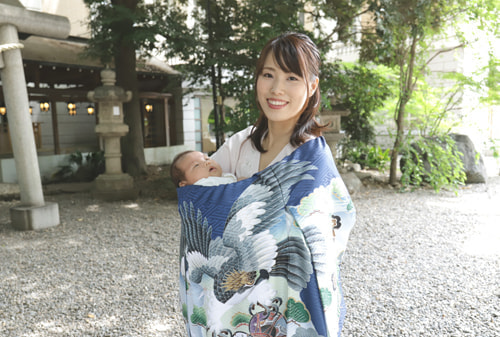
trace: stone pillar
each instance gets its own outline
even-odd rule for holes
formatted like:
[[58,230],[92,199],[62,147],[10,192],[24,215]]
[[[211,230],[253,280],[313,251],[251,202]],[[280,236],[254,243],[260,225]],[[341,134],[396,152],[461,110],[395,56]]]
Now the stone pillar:
[[18,33],[25,33],[50,37],[67,38],[70,29],[69,22],[67,18],[26,10],[17,0],[13,0],[6,4],[0,4],[0,72],[9,122],[11,140],[20,191],[21,203],[10,210],[11,221],[14,228],[22,230],[35,230],[59,225],[59,211],[57,203],[46,203],[44,199],[35,142],[31,120],[29,113],[29,105],[22,58],[20,49],[23,47],[18,38]]
[[[25,80],[24,70],[20,48],[13,48],[2,52],[4,66],[0,70],[6,106],[8,113],[9,127],[11,135],[11,141],[20,189],[21,203],[27,205],[42,206],[44,201],[35,143],[29,111],[28,95]],[[8,25],[0,25],[0,45],[7,46],[20,46],[16,26]]]
[[134,183],[133,179],[130,175],[123,173],[121,166],[121,155],[120,138],[128,132],[128,126],[123,123],[123,102],[128,102],[131,98],[133,94],[129,91],[125,92],[123,88],[115,86],[115,72],[109,69],[104,69],[101,73],[101,78],[104,85],[88,93],[88,98],[92,101],[97,103],[98,107],[98,124],[95,130],[104,141],[105,173],[98,176],[94,182],[92,194],[97,198],[109,201],[136,199],[138,192],[134,187]]
[[338,143],[344,136],[341,132],[341,117],[350,115],[350,111],[340,104],[335,104],[335,100],[332,98],[331,110],[321,111],[320,119],[322,123],[330,123],[330,130],[324,133],[323,135],[332,152],[333,157],[336,158],[336,147]]

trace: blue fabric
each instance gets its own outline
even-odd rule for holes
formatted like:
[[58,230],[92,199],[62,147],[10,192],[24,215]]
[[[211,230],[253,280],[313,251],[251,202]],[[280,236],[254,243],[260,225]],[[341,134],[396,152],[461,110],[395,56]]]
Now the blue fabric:
[[349,233],[355,221],[355,208],[335,166],[330,150],[323,137],[319,137],[300,146],[290,156],[243,181],[219,186],[187,186],[178,189],[179,211],[182,222],[180,256],[180,296],[187,328],[190,336],[326,336],[339,336],[345,311],[340,282],[340,260],[345,249]]

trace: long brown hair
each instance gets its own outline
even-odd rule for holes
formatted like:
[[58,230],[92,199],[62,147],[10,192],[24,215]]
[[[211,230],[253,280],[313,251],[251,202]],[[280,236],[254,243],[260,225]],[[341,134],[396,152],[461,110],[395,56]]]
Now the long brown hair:
[[[268,41],[262,50],[256,66],[254,87],[257,88],[257,82],[259,77],[262,73],[266,58],[271,53],[279,66],[283,71],[294,73],[305,79],[307,90],[309,90],[309,83],[319,77],[320,59],[320,54],[317,47],[314,43],[307,35],[293,32],[288,32]],[[314,93],[309,98],[309,93],[298,121],[290,138],[290,143],[294,146],[298,146],[302,144],[311,136],[320,136],[322,132],[328,126],[319,124],[316,118],[320,104],[321,98],[319,84]],[[268,121],[257,98],[257,90],[255,90],[257,103],[260,113],[259,117],[252,130],[250,138],[257,150],[262,153],[267,151],[262,147],[262,140],[268,131]]]

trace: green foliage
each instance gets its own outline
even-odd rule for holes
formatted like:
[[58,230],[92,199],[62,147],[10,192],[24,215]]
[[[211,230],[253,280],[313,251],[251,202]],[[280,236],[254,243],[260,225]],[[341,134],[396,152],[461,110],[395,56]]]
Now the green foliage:
[[104,63],[110,63],[119,47],[123,43],[131,45],[137,50],[146,53],[154,49],[156,42],[156,36],[159,32],[160,27],[158,23],[161,18],[157,14],[162,12],[156,9],[162,8],[159,3],[147,4],[142,0],[129,1],[121,0],[116,1],[108,0],[83,0],[89,9],[90,15],[87,22],[91,30],[91,38],[89,42],[89,46],[86,50],[85,55],[92,57],[98,58]]
[[500,60],[494,57],[493,53],[490,50],[489,54],[490,58],[487,67],[487,75],[485,83],[486,88],[488,88],[488,94],[483,100],[493,105],[500,105],[500,86],[498,85],[500,82]]
[[68,164],[61,166],[59,170],[55,173],[52,178],[54,181],[75,182],[89,182],[94,180],[97,176],[105,171],[105,167],[104,152],[101,151],[88,153],[85,157],[79,150],[69,155]]
[[[228,106],[224,106],[224,118],[223,123],[218,127],[225,133],[232,133],[241,130],[254,123],[258,116],[257,110],[250,110],[250,108],[243,108],[247,102],[246,100],[242,100],[238,105],[236,110]],[[211,132],[216,132],[215,121],[214,110],[212,109],[209,115],[208,120],[209,127]]]
[[[473,27],[464,23],[475,22],[477,28],[498,33],[498,0],[443,0],[419,1],[397,0],[378,0],[368,2],[368,9],[373,15],[373,21],[365,27],[361,45],[361,60],[369,60],[395,68],[398,73],[398,98],[394,107],[394,119],[396,123],[396,131],[391,160],[390,173],[390,183],[394,185],[396,181],[396,175],[398,154],[405,146],[404,138],[408,131],[407,121],[410,101],[419,89],[418,85],[419,81],[426,73],[429,62],[440,53],[429,55],[431,50],[436,49],[435,41],[439,38],[446,38],[446,32],[454,32],[453,41],[458,37],[458,43],[446,51],[463,47],[467,42],[462,27]],[[439,108],[435,110],[443,115],[436,120],[436,125],[442,124],[445,111],[449,111],[459,90],[449,96],[441,99],[449,107],[445,109]],[[490,71],[489,83],[496,78],[495,71]],[[490,101],[494,100],[494,92],[490,91]],[[433,133],[431,125],[427,132]]]
[[[312,35],[305,25],[312,25],[316,30],[313,38],[324,55],[331,50],[332,43],[339,40],[346,41],[355,37],[350,33],[351,25],[359,14],[359,9],[364,1],[358,0],[349,1],[291,0],[276,2],[264,0],[226,0],[220,1],[210,0],[210,20],[207,19],[207,1],[196,1],[191,13],[186,12],[188,7],[172,6],[165,8],[162,33],[163,41],[161,48],[166,58],[179,60],[176,68],[181,71],[192,87],[208,89],[207,83],[215,84],[216,95],[221,97],[223,101],[227,97],[234,97],[239,101],[231,115],[230,120],[225,127],[225,131],[237,131],[255,122],[258,113],[253,92],[253,73],[260,50],[268,40],[286,31],[297,31]],[[215,83],[212,83],[212,65],[215,70]],[[336,23],[331,25],[321,24],[329,19]],[[192,19],[191,24],[186,19],[189,15]]]
[[485,143],[485,147],[487,147],[488,148],[490,152],[492,157],[498,162],[496,163],[500,163],[500,140],[498,139],[493,139],[489,138]]
[[380,171],[384,171],[390,161],[390,149],[383,150],[379,145],[369,145],[361,141],[349,140],[341,141],[342,155],[340,160],[344,162],[347,160],[351,162],[360,164],[362,168],[368,168]]
[[[365,64],[333,63],[323,64],[320,85],[323,89],[323,95],[329,96],[333,96],[337,102],[350,111],[349,116],[343,116],[341,120],[341,126],[352,141],[360,141],[366,143],[370,143],[374,142],[375,134],[372,113],[382,107],[387,99],[392,95],[393,78],[389,69],[385,67]],[[324,109],[331,109],[329,100],[324,99]]]
[[418,83],[418,89],[413,94],[407,105],[406,110],[409,116],[407,127],[410,133],[425,137],[449,133],[454,128],[460,125],[461,121],[454,111],[459,104],[463,96],[463,81],[458,81],[453,85],[449,87],[432,87],[422,78]]
[[[238,97],[242,91],[248,89],[251,85],[253,69],[260,50],[267,40],[286,30],[303,30],[299,23],[299,16],[304,5],[305,1],[287,1],[283,3],[276,3],[262,0],[252,1],[242,1],[230,0],[218,1],[210,0],[210,20],[207,19],[207,1],[196,1],[191,13],[186,12],[187,7],[171,6],[166,10],[163,30],[164,42],[162,49],[166,57],[182,60],[177,67],[194,86],[205,87],[208,80],[212,80],[210,70],[213,65],[216,69],[216,77],[217,95],[224,97]],[[189,14],[194,22],[190,24],[185,19]]]
[[[418,58],[412,48],[418,45],[419,49],[418,53],[424,53],[427,49],[426,43],[429,37],[440,32],[452,17],[457,6],[466,0],[442,0],[420,1],[396,0],[379,0],[377,1],[369,1],[369,9],[373,16],[373,25],[365,27],[362,44],[361,59],[366,60],[372,60],[390,66],[403,67],[403,73],[411,70],[415,64],[419,62]],[[404,75],[412,77],[411,72]]]
[[409,114],[408,125],[409,132],[404,140],[401,150],[402,158],[400,164],[402,174],[401,183],[403,188],[430,185],[436,192],[445,187],[456,191],[458,187],[464,184],[466,178],[459,152],[456,148],[454,140],[449,136],[450,131],[461,123],[451,111],[461,101],[463,84],[469,81],[465,76],[452,75],[458,82],[448,88],[432,88],[423,79],[418,82],[419,91],[415,91],[407,106],[407,110]]
[[422,186],[426,184],[430,185],[436,192],[443,188],[449,188],[456,191],[460,185],[465,183],[466,177],[461,158],[461,154],[457,149],[454,141],[449,135],[430,138],[419,138],[411,143],[407,143],[402,152],[401,168],[402,174],[401,181],[403,188]]

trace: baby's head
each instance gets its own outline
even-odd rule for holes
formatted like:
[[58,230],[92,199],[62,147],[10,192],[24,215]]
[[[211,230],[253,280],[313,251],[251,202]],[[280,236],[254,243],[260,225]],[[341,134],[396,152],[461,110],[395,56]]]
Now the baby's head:
[[219,164],[200,151],[186,151],[177,155],[173,160],[170,171],[171,177],[174,183],[178,187],[180,187],[193,184],[202,178],[213,177],[211,176],[222,177],[222,170]]

